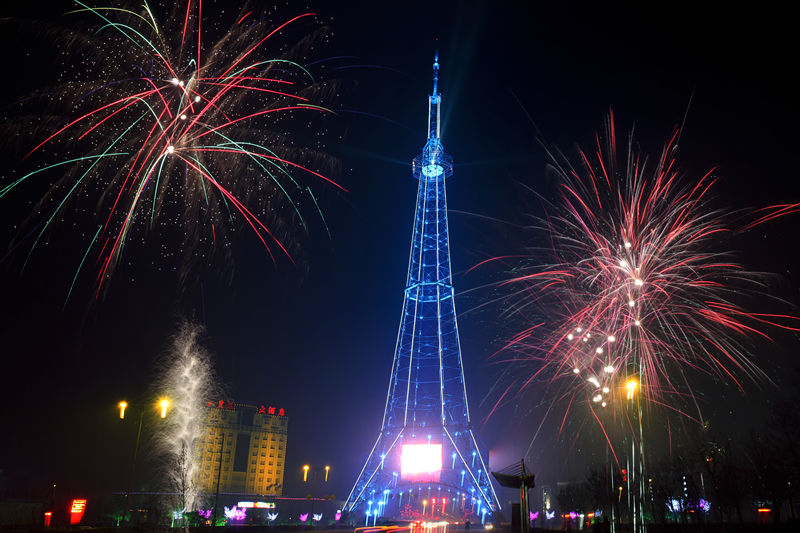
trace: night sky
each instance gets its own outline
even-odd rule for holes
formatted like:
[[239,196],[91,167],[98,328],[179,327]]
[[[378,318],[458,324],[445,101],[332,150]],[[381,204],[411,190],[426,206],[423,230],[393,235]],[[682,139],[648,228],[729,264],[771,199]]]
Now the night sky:
[[[331,43],[317,51],[318,57],[351,56],[326,72],[342,80],[341,113],[331,125],[327,151],[342,164],[334,178],[351,192],[339,194],[317,183],[332,238],[319,229],[303,242],[304,260],[301,265],[273,264],[257,240],[245,231],[235,240],[233,277],[204,269],[180,288],[175,257],[163,257],[158,239],[130,247],[103,300],[94,301],[90,280],[79,283],[66,307],[63,302],[84,245],[79,228],[61,227],[47,246],[34,252],[25,270],[26,246],[6,254],[19,226],[43,191],[34,186],[0,200],[0,344],[3,406],[0,457],[3,495],[40,496],[54,483],[71,493],[123,489],[136,429],[115,419],[117,401],[148,402],[158,367],[182,318],[193,319],[207,328],[203,343],[214,355],[217,375],[231,398],[284,407],[290,416],[285,495],[302,495],[300,465],[332,465],[332,494],[345,498],[379,429],[401,307],[416,190],[409,163],[423,148],[433,50],[439,48],[444,112],[443,143],[456,165],[448,184],[452,263],[458,298],[465,370],[472,413],[496,469],[516,461],[527,448],[537,422],[519,415],[526,407],[510,405],[485,424],[488,392],[503,368],[486,360],[518,326],[500,321],[496,306],[470,312],[493,293],[474,289],[492,277],[465,271],[490,256],[518,253],[525,243],[510,237],[538,202],[520,193],[525,185],[546,196],[554,192],[540,140],[569,152],[576,142],[590,143],[611,106],[620,132],[635,126],[642,148],[655,153],[686,114],[679,159],[688,176],[699,176],[715,165],[722,177],[717,192],[719,205],[743,208],[800,201],[796,158],[799,116],[793,74],[797,51],[787,12],[735,11],[730,3],[699,8],[691,3],[588,8],[577,3],[537,3],[400,2],[388,5],[317,1],[309,6],[334,31]],[[4,22],[0,37],[7,59],[2,92],[5,120],[15,121],[12,103],[55,79],[57,68],[47,36]],[[750,267],[783,275],[776,293],[793,304],[800,303],[796,242],[800,219],[795,215],[744,237],[739,258]],[[747,398],[729,386],[707,391],[708,409],[724,425],[758,429],[756,405],[776,394],[771,386],[748,385]],[[762,366],[788,394],[796,369],[797,340],[784,335],[777,346],[756,345]],[[546,437],[532,455],[533,468],[553,481],[576,475]],[[0,15],[70,25],[68,1],[47,10],[4,6]],[[0,175],[3,185],[21,172],[23,154],[42,139],[23,140],[3,146]],[[301,3],[281,9],[288,14],[302,13]],[[203,10],[211,16],[219,6],[207,1]]]

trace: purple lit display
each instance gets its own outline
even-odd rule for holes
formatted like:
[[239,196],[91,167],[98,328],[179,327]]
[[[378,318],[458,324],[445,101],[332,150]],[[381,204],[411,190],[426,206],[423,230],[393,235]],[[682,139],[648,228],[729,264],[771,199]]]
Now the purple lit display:
[[224,507],[224,513],[226,518],[233,521],[243,521],[246,517],[246,508],[238,508],[234,505],[232,508]]
[[698,500],[681,500],[672,498],[666,502],[667,509],[674,513],[679,513],[683,511],[693,510],[705,512],[709,512],[711,506],[710,502],[702,498]]

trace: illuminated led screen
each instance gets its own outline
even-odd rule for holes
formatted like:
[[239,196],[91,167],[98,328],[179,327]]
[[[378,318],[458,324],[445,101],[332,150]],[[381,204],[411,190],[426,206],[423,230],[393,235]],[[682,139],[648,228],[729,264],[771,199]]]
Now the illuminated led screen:
[[442,466],[442,444],[410,444],[402,446],[401,457],[401,478],[408,481],[423,482],[429,481],[438,482]]
[[276,507],[274,502],[248,501],[241,501],[236,504],[240,508],[260,508],[273,509]]

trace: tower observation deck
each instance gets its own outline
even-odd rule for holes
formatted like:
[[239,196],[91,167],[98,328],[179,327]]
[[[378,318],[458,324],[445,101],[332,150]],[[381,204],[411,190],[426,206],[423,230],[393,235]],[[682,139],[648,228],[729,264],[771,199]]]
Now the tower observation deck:
[[381,429],[377,439],[345,503],[344,511],[369,523],[377,522],[381,517],[413,519],[487,520],[499,510],[499,503],[489,475],[486,456],[480,449],[472,427],[466,393],[451,273],[445,180],[453,174],[452,157],[444,152],[441,137],[441,95],[438,90],[438,52],[433,65],[433,92],[428,98],[427,139],[421,154],[412,161],[412,173],[419,181],[408,271],[399,328]]

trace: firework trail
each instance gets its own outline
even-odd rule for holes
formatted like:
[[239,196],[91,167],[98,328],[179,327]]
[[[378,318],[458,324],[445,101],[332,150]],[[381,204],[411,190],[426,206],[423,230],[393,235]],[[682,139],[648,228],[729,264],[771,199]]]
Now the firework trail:
[[[50,227],[63,218],[70,203],[76,211],[89,211],[93,221],[88,243],[72,284],[86,264],[96,263],[95,285],[98,294],[120,262],[127,243],[138,233],[177,231],[182,234],[184,256],[195,258],[229,254],[230,236],[238,226],[251,229],[274,262],[281,256],[292,260],[291,232],[308,229],[305,216],[323,217],[309,183],[344,190],[318,170],[329,161],[322,151],[322,131],[312,126],[330,112],[320,104],[334,95],[335,87],[315,81],[310,72],[290,58],[306,55],[326,38],[324,29],[304,33],[314,14],[304,13],[275,24],[247,8],[231,20],[228,30],[221,29],[222,13],[207,21],[202,0],[190,0],[160,21],[147,2],[128,8],[75,2],[74,17],[91,17],[92,25],[84,31],[72,31],[64,41],[64,49],[77,51],[65,81],[56,94],[44,92],[24,105],[40,107],[43,101],[65,106],[64,114],[25,157],[28,162],[48,162],[0,187],[0,198],[36,178],[57,176],[56,182],[34,209],[36,228],[30,235],[33,250]],[[281,42],[302,30],[302,39],[291,47]],[[203,36],[223,34],[217,42],[206,43]],[[82,198],[97,203],[92,207],[80,206]]]
[[532,228],[548,244],[515,261],[511,276],[500,284],[509,291],[510,311],[528,323],[498,352],[534,371],[514,372],[511,384],[498,391],[495,408],[537,382],[556,386],[558,400],[568,405],[560,422],[562,430],[575,404],[587,405],[610,445],[605,420],[622,411],[627,400],[640,397],[646,405],[692,417],[686,406],[691,404],[703,420],[686,374],[705,373],[741,385],[742,378],[768,379],[744,347],[753,337],[771,340],[768,331],[775,328],[798,331],[800,319],[792,316],[749,311],[742,302],[767,291],[764,275],[745,269],[721,243],[734,233],[797,210],[798,205],[781,205],[757,211],[755,221],[733,224],[740,214],[712,206],[712,189],[717,179],[713,169],[696,181],[685,180],[676,166],[677,130],[654,162],[633,149],[632,136],[618,166],[613,113],[607,121],[604,140],[598,134],[592,151],[579,150],[575,164],[560,154],[550,154],[559,183],[558,201],[546,205],[547,215]]
[[205,406],[207,402],[215,399],[216,389],[211,358],[199,343],[199,337],[202,331],[198,326],[184,322],[175,338],[172,348],[163,361],[156,389],[162,394],[166,393],[169,403],[169,412],[156,436],[157,449],[162,460],[167,488],[178,495],[177,507],[184,512],[196,510],[202,497],[197,482],[196,443],[202,438],[206,412]]

